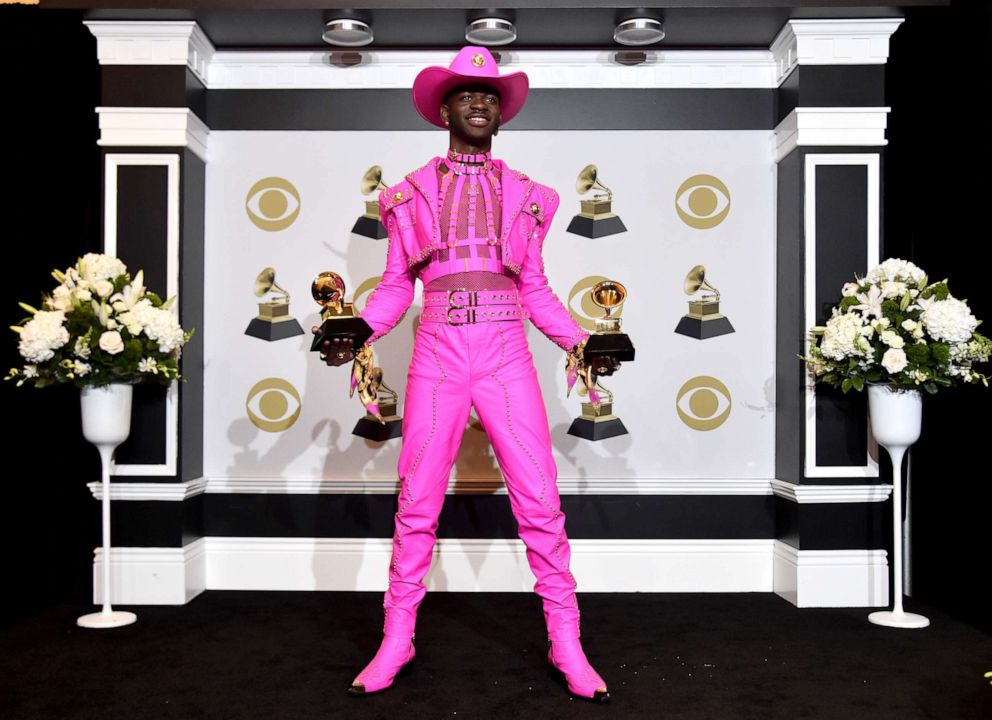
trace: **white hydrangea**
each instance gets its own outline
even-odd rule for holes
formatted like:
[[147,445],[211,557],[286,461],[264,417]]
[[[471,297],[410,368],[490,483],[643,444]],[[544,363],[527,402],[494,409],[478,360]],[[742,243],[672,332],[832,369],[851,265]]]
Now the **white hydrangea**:
[[131,311],[141,324],[145,333],[149,338],[158,342],[159,349],[164,353],[168,353],[180,347],[185,337],[182,329],[170,310],[154,307],[149,304],[138,303]]
[[59,349],[69,341],[69,331],[64,327],[65,313],[61,311],[37,311],[20,332],[19,349],[21,356],[33,363],[45,362],[54,357],[54,350]]
[[907,364],[907,358],[905,353],[902,349],[890,348],[884,354],[881,361],[882,366],[891,374],[897,373],[903,370]]
[[921,315],[921,321],[932,336],[937,339],[952,343],[963,342],[971,339],[973,332],[977,326],[977,319],[973,316],[965,303],[952,297],[931,303]]
[[918,285],[926,276],[923,270],[910,261],[894,258],[889,258],[867,273],[866,279],[873,283],[877,283],[883,280],[910,282]]
[[118,258],[104,254],[88,253],[81,258],[77,264],[79,276],[90,283],[102,280],[111,280],[127,272],[126,266]]
[[113,293],[114,286],[109,280],[100,280],[93,283],[93,290],[102,298],[106,298]]
[[867,355],[871,348],[870,342],[865,338],[862,332],[863,327],[860,316],[855,313],[837,313],[827,321],[820,347],[822,354],[831,359],[840,360],[846,357]]

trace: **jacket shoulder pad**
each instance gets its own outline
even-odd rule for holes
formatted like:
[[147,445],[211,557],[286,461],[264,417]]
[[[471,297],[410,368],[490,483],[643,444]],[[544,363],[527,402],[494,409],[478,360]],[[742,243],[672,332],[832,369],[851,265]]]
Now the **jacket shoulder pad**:
[[397,205],[407,202],[413,198],[413,189],[412,184],[405,179],[400,182],[386,188],[381,191],[379,196],[381,213],[391,209]]

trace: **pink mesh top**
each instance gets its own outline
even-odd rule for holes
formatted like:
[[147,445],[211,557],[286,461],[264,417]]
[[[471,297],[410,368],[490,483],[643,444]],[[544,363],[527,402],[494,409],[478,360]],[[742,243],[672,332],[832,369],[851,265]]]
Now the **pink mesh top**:
[[[441,228],[441,240],[447,247],[434,252],[420,276],[426,291],[450,290],[462,288],[469,290],[516,289],[516,282],[505,271],[502,264],[500,239],[501,203],[500,172],[496,165],[492,172],[461,176],[462,182],[458,182],[459,178],[443,160],[437,164],[439,189],[447,186],[447,192],[439,193]],[[488,237],[490,221],[495,231],[495,237]],[[450,173],[450,177],[445,181],[445,175]]]

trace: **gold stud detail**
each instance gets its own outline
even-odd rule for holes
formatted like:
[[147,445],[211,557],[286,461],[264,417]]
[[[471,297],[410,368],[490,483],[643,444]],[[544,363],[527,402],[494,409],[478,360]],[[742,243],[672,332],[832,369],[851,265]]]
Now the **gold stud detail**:
[[476,67],[480,67],[484,66],[486,61],[483,55],[479,53],[475,53],[472,58],[473,65]]
[[537,214],[539,211],[539,205],[535,202],[530,204],[530,208],[533,213]]
[[391,200],[395,201],[393,202],[401,200],[403,197],[403,193],[404,192],[400,191],[396,193],[395,193]]

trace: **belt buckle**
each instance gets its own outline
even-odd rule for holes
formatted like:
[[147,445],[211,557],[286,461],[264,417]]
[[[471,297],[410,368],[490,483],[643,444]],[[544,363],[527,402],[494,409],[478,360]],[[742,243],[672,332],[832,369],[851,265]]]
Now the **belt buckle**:
[[[462,308],[477,305],[477,291],[468,291],[466,287],[453,289],[448,291],[449,306],[452,308]],[[453,299],[453,295],[459,292],[465,292],[470,294],[469,302],[465,304],[456,304]]]
[[[449,307],[446,314],[446,320],[449,325],[458,326],[469,323],[475,323],[475,307],[469,307],[459,306],[457,307]],[[460,309],[466,309],[466,319],[460,322],[451,320],[450,312]]]

